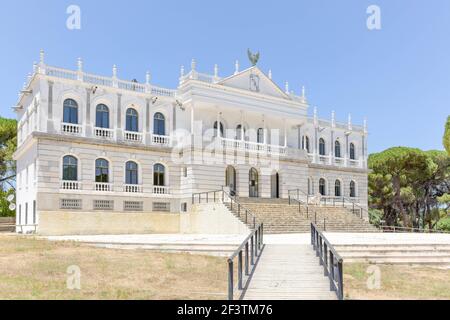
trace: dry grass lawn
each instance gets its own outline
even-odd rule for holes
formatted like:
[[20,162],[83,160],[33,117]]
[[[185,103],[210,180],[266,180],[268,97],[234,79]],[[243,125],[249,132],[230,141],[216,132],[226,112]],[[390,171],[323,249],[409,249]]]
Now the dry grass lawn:
[[[0,235],[0,299],[169,299],[173,300],[184,299],[225,299],[227,285],[226,260],[222,258],[194,255],[159,253],[141,250],[120,250],[95,248],[69,242],[53,242],[27,237]],[[67,270],[68,266],[78,266],[81,271],[81,290],[68,290],[66,282],[68,277]]]
[[369,264],[346,264],[344,267],[344,292],[346,299],[383,300],[391,300],[408,299],[418,300],[431,299],[435,300],[440,299],[450,300],[450,269],[443,269],[427,267],[406,266],[396,265],[378,265],[381,272],[381,288],[377,290],[369,290],[367,284],[370,274],[366,273]]

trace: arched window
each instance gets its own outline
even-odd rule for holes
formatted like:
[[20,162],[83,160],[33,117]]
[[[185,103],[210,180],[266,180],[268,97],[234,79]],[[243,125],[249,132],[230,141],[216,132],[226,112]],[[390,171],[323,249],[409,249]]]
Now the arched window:
[[322,138],[320,138],[319,143],[319,153],[321,156],[325,156],[326,154],[326,149],[325,140]]
[[164,136],[166,135],[165,124],[165,118],[163,114],[158,112],[154,116],[154,134],[157,135]]
[[311,153],[310,150],[310,141],[308,136],[303,136],[302,141],[302,149],[308,151],[306,152]]
[[337,197],[341,197],[341,184],[340,180],[336,180],[335,183],[335,196]]
[[138,114],[136,110],[132,108],[129,108],[126,113],[126,131],[134,132],[138,132],[139,131],[138,120]]
[[356,196],[356,185],[354,181],[351,181],[350,184],[350,197],[355,198]]
[[264,143],[264,130],[263,128],[259,128],[257,131],[257,143],[261,143],[260,144]]
[[240,123],[238,126],[237,124],[236,131],[236,140],[240,140],[244,139],[245,133],[245,129]]
[[108,183],[109,181],[109,163],[107,160],[103,159],[98,159],[96,160],[96,164],[95,181],[98,183]]
[[356,160],[355,147],[356,146],[352,143],[350,143],[350,159],[352,160]]
[[78,179],[77,170],[78,172],[78,161],[75,157],[71,156],[65,156],[63,159],[63,166],[62,179],[65,181],[77,181]]
[[230,191],[235,192],[236,192],[236,171],[234,167],[232,166],[228,166],[225,174],[226,175],[225,180],[225,185],[230,188]]
[[[224,137],[224,127],[222,122],[220,122],[220,136],[223,137]],[[214,131],[214,137],[217,137],[217,122],[218,121],[214,122],[214,127],[213,125]]]
[[63,122],[65,123],[74,124],[78,124],[78,105],[76,101],[72,99],[67,99],[64,101],[63,108]]
[[154,180],[153,182],[154,186],[165,186],[165,167],[161,164],[155,164],[154,167]]
[[327,195],[326,194],[326,183],[325,179],[321,178],[319,181],[319,193],[323,196]]
[[99,128],[109,128],[109,109],[106,105],[102,104],[98,104],[96,108],[96,127]]
[[336,140],[335,143],[335,157],[337,158],[341,158],[341,147],[340,142]]
[[137,185],[138,183],[138,167],[137,163],[133,162],[134,161],[130,161],[126,163],[126,181],[125,183],[129,185]]

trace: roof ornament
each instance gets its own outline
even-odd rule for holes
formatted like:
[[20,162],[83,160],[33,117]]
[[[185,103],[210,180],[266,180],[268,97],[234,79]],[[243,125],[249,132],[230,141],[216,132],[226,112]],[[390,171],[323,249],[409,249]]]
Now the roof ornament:
[[235,75],[239,73],[239,67],[240,69],[239,62],[240,61],[236,60],[235,65],[235,74],[234,72]]
[[248,57],[252,65],[252,66],[256,66],[256,65],[258,62],[260,57],[260,53],[258,52],[255,54],[253,54],[250,50],[249,48],[248,50]]
[[270,69],[268,73],[269,80],[270,78],[272,81],[272,70]]

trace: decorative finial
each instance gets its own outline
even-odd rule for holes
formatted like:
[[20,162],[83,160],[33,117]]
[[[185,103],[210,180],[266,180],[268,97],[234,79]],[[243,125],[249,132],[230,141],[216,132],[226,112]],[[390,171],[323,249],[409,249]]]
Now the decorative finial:
[[218,70],[218,66],[216,63],[214,66],[214,77],[217,78],[218,78],[219,68]]
[[302,98],[305,99],[306,99],[306,91],[305,86],[302,86]]
[[365,116],[364,121],[364,125],[363,123],[364,128],[364,132],[367,133],[368,132],[368,128],[367,119]]
[[192,59],[191,64],[191,70],[194,71],[196,70],[196,60],[194,59]]
[[289,84],[286,80],[285,86],[285,90],[286,94],[289,94]]
[[77,63],[78,71],[81,72],[82,72],[83,68],[83,62],[81,58],[78,58]]
[[151,81],[151,75],[149,71],[147,71],[146,74],[146,84],[149,85]]
[[185,67],[182,65],[180,68],[180,77],[184,77],[185,73]]
[[352,130],[352,117],[350,113],[348,116],[348,129],[351,130]]
[[113,65],[113,70],[112,71],[114,79],[115,78],[117,78],[117,66],[115,65]]
[[40,64],[43,65],[44,65],[45,61],[45,53],[43,49],[41,49],[40,52]]
[[272,70],[270,69],[268,73],[269,80],[270,78],[272,81]]
[[314,118],[317,119],[317,107],[314,107]]
[[236,60],[235,65],[235,73],[233,74],[238,74],[239,72],[239,62],[240,61]]
[[38,71],[38,67],[37,62],[33,62],[33,73],[36,73]]
[[248,50],[248,57],[252,65],[252,66],[256,66],[256,65],[258,62],[260,57],[260,53],[258,52],[255,54],[253,54],[250,50],[249,48]]
[[335,127],[336,126],[335,115],[335,111],[332,111],[332,127]]

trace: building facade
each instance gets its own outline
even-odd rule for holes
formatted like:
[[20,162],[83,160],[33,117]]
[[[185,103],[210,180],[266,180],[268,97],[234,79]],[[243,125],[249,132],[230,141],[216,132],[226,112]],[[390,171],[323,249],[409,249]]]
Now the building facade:
[[[25,232],[37,226],[38,232],[53,228],[55,223],[72,224],[99,224],[116,219],[118,231],[123,225],[122,217],[136,217],[135,223],[144,216],[154,220],[156,225],[164,225],[158,232],[179,232],[179,219],[190,212],[193,194],[228,187],[240,197],[287,198],[292,190],[298,190],[303,196],[320,194],[331,199],[349,199],[367,207],[367,127],[353,125],[350,118],[346,124],[337,122],[333,113],[330,120],[318,119],[316,109],[310,111],[304,88],[299,96],[291,92],[287,84],[284,90],[272,81],[271,72],[265,74],[256,65],[240,72],[238,62],[234,75],[220,78],[217,65],[211,75],[198,72],[194,60],[188,73],[182,68],[177,89],[169,89],[153,86],[148,72],[144,82],[119,80],[115,66],[111,78],[85,73],[81,59],[76,71],[47,66],[42,51],[40,60],[22,90],[15,110],[18,118],[17,181],[17,225]],[[137,226],[126,231],[140,230]]]

